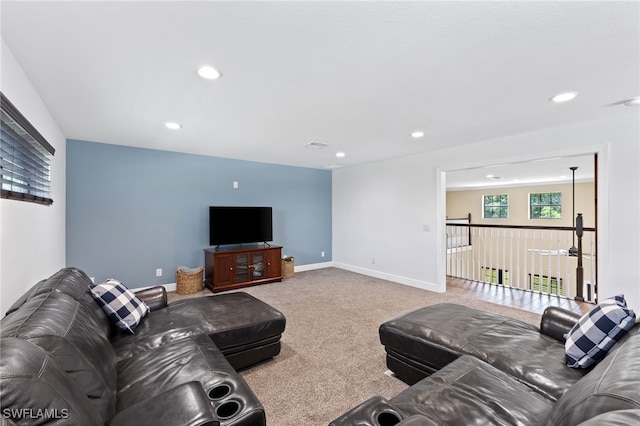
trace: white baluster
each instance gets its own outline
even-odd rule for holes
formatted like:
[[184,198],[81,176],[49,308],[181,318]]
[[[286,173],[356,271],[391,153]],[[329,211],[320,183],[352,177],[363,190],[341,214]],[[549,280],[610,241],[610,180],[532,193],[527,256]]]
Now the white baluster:
[[539,265],[539,288],[541,294],[543,291],[543,239],[544,231],[540,230],[540,248],[538,253]]
[[472,228],[468,227],[466,232],[467,236],[467,244],[469,245],[468,250],[465,256],[465,277],[469,277],[470,272],[469,267],[469,260],[470,256],[472,256],[473,252],[473,248],[470,243],[472,242],[471,236]]
[[[573,288],[573,283],[571,280],[571,258],[569,255],[569,249],[565,257],[565,268],[564,281],[563,285],[567,286],[567,296],[571,297],[572,292],[573,291],[569,290]],[[569,232],[564,233],[567,237],[565,243],[565,247],[572,247],[572,243],[573,231]]]
[[558,291],[558,295],[565,295],[566,290],[564,285],[562,285],[562,291],[560,291],[561,263],[561,245],[560,247],[561,241],[561,232],[559,229],[556,233],[557,238],[556,239],[556,248],[557,256],[556,254],[557,263],[556,272]]
[[452,236],[451,250],[452,254],[452,261],[451,266],[452,270],[452,274],[457,277],[460,277],[457,266],[459,254],[459,250],[460,250],[458,242],[459,227],[457,225],[453,225],[451,234]]
[[482,282],[486,282],[486,278],[487,252],[488,239],[487,238],[487,228],[483,228],[483,244],[484,248],[483,253],[483,263],[484,273],[482,268],[480,269],[481,273],[481,280]]
[[451,226],[447,225],[446,226],[446,251],[448,255],[447,260],[447,275],[451,275],[451,258],[453,254],[453,250],[450,248],[451,244],[451,238],[450,234],[451,230]]
[[[548,292],[550,293],[552,292],[551,283],[552,272],[551,265],[553,256],[552,255],[552,243],[551,245],[553,231],[551,230],[550,230],[546,232],[548,236],[547,241],[548,252],[547,261],[547,266],[548,286],[549,284]],[[556,295],[557,293],[557,288],[556,290]]]
[[527,264],[528,252],[527,254],[528,246],[528,232],[526,229],[524,232],[524,247],[523,254],[524,252],[523,261],[524,265],[523,266],[523,274],[522,278],[523,278],[522,282],[525,288],[530,289],[528,284],[527,277]]
[[493,228],[489,229],[489,266],[488,264],[489,270],[489,282],[493,284]]
[[513,241],[514,231],[512,228],[510,232],[509,245],[509,269],[510,267],[509,274],[509,286],[513,287],[514,283],[512,282],[513,278],[513,274],[514,270],[513,266]]
[[516,270],[514,274],[513,273],[513,277],[515,280],[514,285],[518,287],[518,288],[522,288],[522,282],[520,278],[520,252],[521,254],[520,247],[521,247],[520,240],[521,231],[519,228],[516,232],[516,245],[518,252],[518,254],[516,258]]
[[595,252],[596,254],[595,245],[595,234],[591,232],[587,233],[584,234],[589,236],[589,242],[590,264],[590,271],[592,287],[592,292],[590,301],[595,302],[597,299],[596,291],[597,287],[597,278],[595,274],[596,269],[596,265]]
[[[531,266],[530,282],[529,284],[532,291],[534,290],[535,276],[535,258],[536,260],[535,251],[536,232],[534,229],[532,239]],[[539,287],[538,290],[539,292]]]
[[507,273],[506,262],[506,243],[507,233],[506,229],[503,229],[502,232],[503,237],[502,238],[502,263],[501,267],[502,271],[502,283],[500,284],[504,285],[506,280]]

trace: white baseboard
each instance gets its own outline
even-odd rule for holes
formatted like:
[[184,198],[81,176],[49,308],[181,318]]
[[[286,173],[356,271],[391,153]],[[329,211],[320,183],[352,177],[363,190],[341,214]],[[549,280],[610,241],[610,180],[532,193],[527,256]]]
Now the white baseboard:
[[333,266],[333,262],[329,261],[330,262],[326,262],[311,264],[296,266],[294,266],[294,272],[301,272],[319,269],[328,268]]
[[177,283],[171,283],[169,284],[165,284],[163,285],[165,288],[167,292],[174,291],[176,291],[177,287]]
[[161,286],[165,288],[167,292],[174,291],[176,291],[177,285],[176,283],[170,283],[166,284],[160,284],[149,286],[142,287],[138,288],[132,288],[131,290],[135,292],[135,291],[139,291],[155,287]]
[[332,261],[334,267],[361,274],[398,283],[401,284],[426,290],[435,292],[439,292],[437,289],[437,285],[433,283],[396,275],[365,268],[355,266]]

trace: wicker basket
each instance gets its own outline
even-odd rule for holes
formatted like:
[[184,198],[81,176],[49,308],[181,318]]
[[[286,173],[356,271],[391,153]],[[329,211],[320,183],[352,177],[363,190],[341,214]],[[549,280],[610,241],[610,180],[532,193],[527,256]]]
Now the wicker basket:
[[294,257],[288,256],[290,257],[287,257],[282,259],[282,264],[283,278],[293,278],[294,276]]
[[176,294],[193,294],[203,290],[203,267],[201,266],[197,268],[178,267],[176,272],[177,278],[177,283]]

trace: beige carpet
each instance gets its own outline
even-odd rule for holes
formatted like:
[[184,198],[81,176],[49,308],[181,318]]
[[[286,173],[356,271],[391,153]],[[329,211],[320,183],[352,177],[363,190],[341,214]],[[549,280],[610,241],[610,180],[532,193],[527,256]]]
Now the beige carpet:
[[[346,411],[375,395],[391,398],[407,387],[404,383],[386,374],[385,351],[378,338],[378,328],[384,321],[420,307],[443,302],[457,303],[506,315],[537,325],[541,319],[539,315],[469,298],[455,294],[439,294],[333,268],[301,272],[282,282],[241,289],[282,311],[287,319],[287,326],[282,338],[282,351],[276,358],[240,372],[266,408],[268,424],[274,426],[325,425]],[[186,297],[171,292],[169,302]],[[190,297],[213,295],[208,289]]]

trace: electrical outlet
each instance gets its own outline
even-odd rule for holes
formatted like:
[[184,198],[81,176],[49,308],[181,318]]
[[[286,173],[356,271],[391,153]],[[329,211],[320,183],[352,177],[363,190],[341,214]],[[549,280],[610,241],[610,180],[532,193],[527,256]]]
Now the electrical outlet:
[[161,268],[157,268],[156,271],[156,277],[161,277],[162,275],[162,270]]
[[325,257],[325,252],[323,251],[321,251],[321,257]]
[[239,187],[239,183],[236,181],[233,182],[233,187],[234,189],[238,189]]

